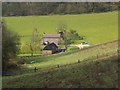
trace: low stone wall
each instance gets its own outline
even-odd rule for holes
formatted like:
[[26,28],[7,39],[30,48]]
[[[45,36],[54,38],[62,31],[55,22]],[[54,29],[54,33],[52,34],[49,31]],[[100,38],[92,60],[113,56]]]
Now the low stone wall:
[[42,54],[52,54],[52,50],[44,50],[43,49]]

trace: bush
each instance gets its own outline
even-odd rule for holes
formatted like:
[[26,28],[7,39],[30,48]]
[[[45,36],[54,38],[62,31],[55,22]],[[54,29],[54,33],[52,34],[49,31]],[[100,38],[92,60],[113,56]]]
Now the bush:
[[16,55],[19,51],[19,45],[18,45],[20,40],[17,34],[16,33],[11,31],[7,29],[4,23],[3,22],[2,29],[2,37],[3,35],[2,40],[2,66],[3,70],[7,70],[10,64],[11,65],[10,63],[12,63],[11,59],[12,61],[16,56]]
[[78,50],[79,48],[75,46],[71,46],[67,49],[70,51]]

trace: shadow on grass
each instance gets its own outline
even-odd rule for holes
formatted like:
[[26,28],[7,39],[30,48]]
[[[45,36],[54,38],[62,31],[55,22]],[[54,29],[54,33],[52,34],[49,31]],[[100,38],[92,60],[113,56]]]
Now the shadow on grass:
[[27,70],[30,70],[30,73],[20,75],[11,77],[7,79],[6,80],[4,76],[3,83],[3,87],[19,87],[23,86],[27,88],[30,87],[35,88],[35,87],[39,88],[43,87],[42,88],[46,87],[49,88],[85,88],[117,88],[118,86],[118,76],[117,78],[118,70],[118,59],[117,55],[115,55],[110,57],[104,58],[102,58],[95,61],[86,61],[73,64],[61,66],[59,67],[41,70],[39,70],[35,72],[33,70],[29,69]]

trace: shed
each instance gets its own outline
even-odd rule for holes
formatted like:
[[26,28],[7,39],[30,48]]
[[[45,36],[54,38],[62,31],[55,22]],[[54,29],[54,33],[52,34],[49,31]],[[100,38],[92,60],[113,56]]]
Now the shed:
[[53,54],[57,52],[58,51],[58,47],[55,43],[51,43],[47,45],[43,48],[42,53],[43,54]]

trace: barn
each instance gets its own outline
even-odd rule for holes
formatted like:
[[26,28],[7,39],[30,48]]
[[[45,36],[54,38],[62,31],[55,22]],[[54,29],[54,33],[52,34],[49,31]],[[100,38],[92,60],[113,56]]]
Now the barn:
[[58,47],[55,43],[52,43],[48,44],[43,48],[42,53],[43,54],[53,54],[57,52],[58,51]]
[[43,34],[40,44],[44,44],[45,42],[54,43],[57,45],[60,44],[61,40],[62,40],[61,35],[62,34]]

